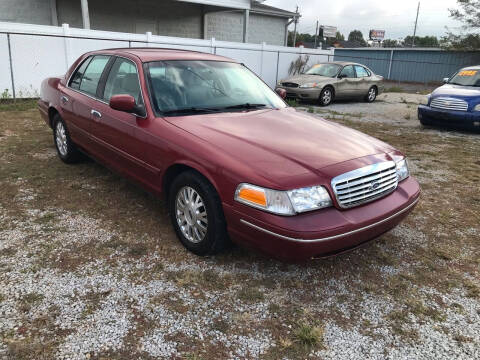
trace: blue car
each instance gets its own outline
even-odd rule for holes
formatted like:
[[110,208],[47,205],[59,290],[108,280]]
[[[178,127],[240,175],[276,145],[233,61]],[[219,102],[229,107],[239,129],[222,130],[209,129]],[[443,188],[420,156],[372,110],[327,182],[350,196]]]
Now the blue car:
[[480,131],[480,66],[470,66],[462,69],[450,78],[444,79],[444,85],[434,90],[428,97],[427,103],[418,107],[418,118],[422,125],[444,125]]

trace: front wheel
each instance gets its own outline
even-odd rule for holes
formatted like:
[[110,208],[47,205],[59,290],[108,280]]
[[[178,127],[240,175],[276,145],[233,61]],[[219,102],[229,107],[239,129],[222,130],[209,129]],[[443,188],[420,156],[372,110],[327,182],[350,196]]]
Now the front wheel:
[[376,101],[375,100],[377,96],[377,91],[376,87],[372,86],[368,91],[367,96],[366,94],[365,100],[370,103],[374,101]]
[[333,91],[331,87],[326,87],[321,91],[320,95],[319,100],[321,106],[327,106],[332,103],[334,95]]
[[182,243],[187,249],[196,254],[201,256],[218,253],[227,247],[229,243],[223,211],[220,199],[215,189],[204,177],[193,171],[187,171],[179,175],[173,182],[170,188],[169,195],[169,211],[172,223],[177,235]]
[[68,163],[75,163],[80,159],[81,155],[79,151],[71,139],[67,128],[62,118],[57,113],[53,120],[53,133],[54,141],[57,151],[58,155],[63,162]]

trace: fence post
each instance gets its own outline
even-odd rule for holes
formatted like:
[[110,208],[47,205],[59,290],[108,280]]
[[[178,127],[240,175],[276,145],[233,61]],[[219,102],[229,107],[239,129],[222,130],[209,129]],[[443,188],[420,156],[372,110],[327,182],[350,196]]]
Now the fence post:
[[69,24],[65,23],[63,24],[62,24],[64,40],[65,51],[65,55],[66,67],[67,67],[66,71],[68,71],[70,64],[70,56],[71,52],[70,45],[70,41],[69,37],[70,33]]
[[146,39],[147,47],[148,47],[152,46],[150,44],[152,41],[152,33],[150,32],[146,32]]
[[12,90],[14,102],[16,102],[16,97],[15,86],[13,68],[13,64],[12,60],[11,47],[10,35],[8,32],[7,35],[8,48],[9,56],[9,60],[10,70],[11,80]]
[[392,65],[394,50],[392,49],[390,53],[390,59],[389,64],[388,75],[387,79],[391,80],[391,73]]
[[263,41],[261,45],[261,49],[260,66],[260,75],[262,78],[263,74],[263,62],[264,54],[264,50],[266,43],[264,42]]
[[279,67],[280,51],[277,51],[277,57],[276,72],[276,76],[275,87],[278,83],[278,79]]
[[216,55],[216,52],[215,39],[213,36],[211,39],[211,43],[210,45],[211,49],[211,53]]

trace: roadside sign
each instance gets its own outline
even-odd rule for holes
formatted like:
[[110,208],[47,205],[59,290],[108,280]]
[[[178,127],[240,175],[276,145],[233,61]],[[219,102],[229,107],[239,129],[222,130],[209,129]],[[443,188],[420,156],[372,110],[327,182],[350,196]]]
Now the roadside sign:
[[330,38],[335,38],[336,36],[337,28],[334,26],[327,26],[323,25],[322,24],[321,29],[323,29],[323,37]]
[[385,35],[385,30],[370,30],[369,35],[370,40],[379,41],[383,40]]

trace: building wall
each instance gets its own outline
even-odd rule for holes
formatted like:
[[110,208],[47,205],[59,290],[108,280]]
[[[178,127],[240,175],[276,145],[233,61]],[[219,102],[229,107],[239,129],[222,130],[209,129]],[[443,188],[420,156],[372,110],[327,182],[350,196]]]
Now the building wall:
[[[370,68],[376,73],[392,80],[400,81],[423,82],[441,82],[443,78],[452,76],[459,68],[467,66],[480,64],[480,52],[463,52],[415,49],[411,50],[407,49],[376,49],[372,50],[358,49],[335,49],[334,56],[334,60],[358,62],[364,64]],[[390,68],[390,77],[388,77],[389,73]]]
[[[217,12],[207,14],[207,28],[206,37],[209,38],[213,37],[217,40],[243,42],[243,26],[244,16],[242,12],[236,11],[230,11],[228,12]],[[249,27],[248,42],[253,43],[260,43],[265,42],[272,45],[284,45],[285,37],[285,31],[286,19],[282,18],[251,13],[249,19]]]
[[278,17],[261,15],[257,14],[250,14],[249,29],[249,42],[254,43],[260,43],[265,42],[272,45],[279,45],[283,46],[285,41],[285,35],[287,19]]
[[50,6],[50,0],[0,0],[0,21],[4,21],[35,24],[46,25],[52,25]]
[[[137,33],[144,33],[148,31],[158,35],[192,38],[203,38],[203,9],[201,5],[164,0],[160,1],[144,0],[89,0],[90,25],[92,29],[120,32]],[[0,21],[8,21],[48,25],[53,24],[51,17],[50,0],[0,0]],[[223,12],[208,13],[206,17],[206,38],[214,37],[218,40],[238,42],[243,42],[243,11],[227,11]],[[278,17],[255,14],[251,13],[249,23],[249,42],[254,43],[266,42],[267,44],[284,45],[286,19]],[[67,23],[72,27],[83,28],[80,0],[57,0],[57,10],[58,24]]]

